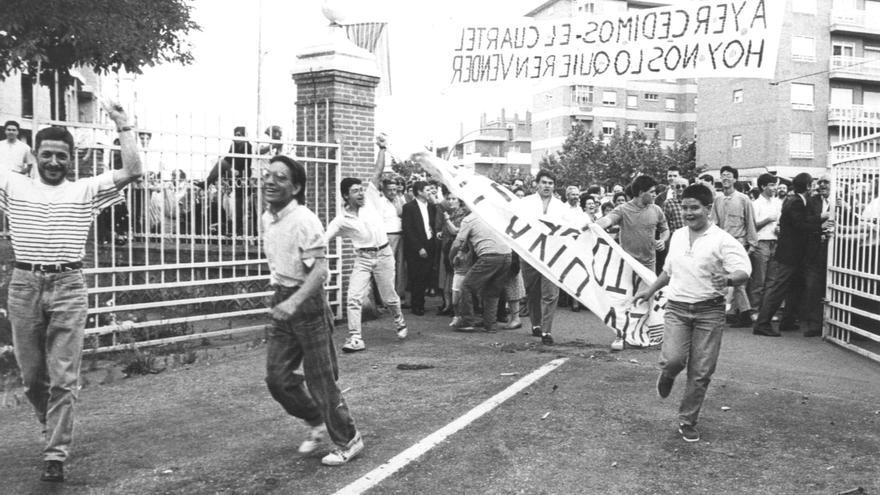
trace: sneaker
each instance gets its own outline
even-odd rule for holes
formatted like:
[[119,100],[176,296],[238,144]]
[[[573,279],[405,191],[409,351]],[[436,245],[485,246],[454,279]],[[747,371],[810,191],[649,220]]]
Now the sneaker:
[[64,482],[63,463],[64,462],[56,460],[50,460],[45,462],[45,468],[41,478],[42,481],[51,482]]
[[298,449],[298,452],[302,454],[308,454],[314,452],[319,446],[322,443],[326,440],[328,434],[325,423],[318,426],[311,427],[307,437],[301,444]]
[[666,398],[670,395],[674,382],[674,378],[668,377],[662,373],[660,373],[656,383],[656,387],[657,393],[660,398]]
[[455,327],[459,325],[462,321],[462,318],[459,316],[454,316],[449,324],[449,327]]
[[694,426],[685,424],[679,424],[678,432],[681,434],[683,440],[690,443],[700,441],[700,433]]
[[537,337],[542,337],[543,333],[540,326],[533,326],[532,329],[532,336]]
[[347,353],[351,353],[365,350],[365,345],[361,337],[354,335],[350,335],[346,340],[342,348],[343,351]]
[[619,337],[618,337],[612,342],[611,346],[611,350],[614,351],[621,351],[624,349],[625,343],[623,338]]
[[469,323],[465,318],[460,318],[452,327],[454,331],[463,332],[472,332],[476,330],[476,325]]
[[337,466],[345,464],[358,455],[364,449],[364,443],[359,432],[357,432],[354,438],[344,447],[337,447],[323,458],[322,459],[322,464],[329,466]]
[[541,341],[543,345],[553,345],[554,341],[550,333],[543,333],[541,336]]
[[408,330],[406,326],[404,325],[397,328],[396,332],[398,339],[402,339],[401,340],[406,338],[408,334]]

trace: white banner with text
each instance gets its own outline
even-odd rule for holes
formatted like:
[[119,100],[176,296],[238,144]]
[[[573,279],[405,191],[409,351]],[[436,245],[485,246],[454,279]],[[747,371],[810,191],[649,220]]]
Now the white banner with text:
[[488,178],[461,167],[455,167],[443,160],[427,153],[414,155],[421,166],[434,177],[439,179],[476,214],[510,242],[511,247],[524,262],[532,266],[598,316],[619,336],[623,337],[628,345],[642,347],[662,343],[663,313],[666,302],[661,290],[651,301],[632,306],[632,299],[640,283],[650,284],[656,279],[656,275],[629,255],[601,229],[594,225],[581,232],[581,226],[566,225],[564,219],[531,216],[518,205],[520,199],[507,189]]
[[499,22],[475,22],[454,26],[447,42],[446,68],[448,80],[453,87],[519,82],[553,82],[571,84],[605,78],[624,79],[628,81],[709,77],[774,78],[786,1],[779,0],[736,0],[724,2],[711,1],[680,2],[673,6],[599,14],[576,13],[578,17],[546,19],[528,18]]

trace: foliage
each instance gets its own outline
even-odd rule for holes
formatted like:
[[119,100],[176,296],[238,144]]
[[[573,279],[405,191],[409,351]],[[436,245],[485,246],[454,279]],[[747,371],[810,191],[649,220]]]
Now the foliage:
[[425,172],[420,165],[408,159],[403,161],[393,160],[392,163],[392,170],[406,181],[408,182],[413,175],[417,175],[424,176]]
[[573,126],[561,150],[554,155],[548,155],[541,159],[540,167],[550,170],[557,178],[557,186],[562,187],[573,184],[585,187],[594,184],[604,185],[608,189],[617,184],[626,185],[637,175],[651,175],[661,182],[665,180],[666,170],[673,165],[680,167],[682,176],[690,179],[696,177],[701,170],[696,167],[695,154],[695,142],[682,139],[665,149],[656,138],[650,140],[643,132],[615,134],[607,141],[600,140],[588,129],[581,125]]
[[70,83],[69,68],[86,64],[97,72],[116,71],[122,68],[131,73],[140,73],[143,67],[165,62],[191,63],[193,59],[186,36],[200,27],[191,18],[191,8],[185,0],[98,0],[82,1],[60,0],[4,0],[0,20],[0,79],[15,71],[36,73],[37,61],[42,62],[41,84],[50,84],[57,70],[62,86]]

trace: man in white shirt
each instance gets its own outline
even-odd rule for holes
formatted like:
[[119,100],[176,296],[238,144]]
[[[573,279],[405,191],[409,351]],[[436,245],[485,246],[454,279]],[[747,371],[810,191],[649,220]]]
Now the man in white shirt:
[[[536,269],[523,261],[521,267],[529,311],[529,316],[532,323],[532,336],[541,337],[543,345],[553,345],[553,339],[551,334],[553,321],[559,295],[559,290],[558,286],[546,278]],[[536,176],[536,193],[525,197],[520,202],[521,207],[537,217],[545,216],[562,220],[566,217],[567,205],[554,196],[555,177],[548,170],[540,170]]]
[[662,399],[669,396],[676,377],[681,371],[686,370],[687,384],[679,409],[679,432],[687,443],[699,441],[700,435],[695,427],[706,392],[717,362],[725,323],[725,294],[728,287],[741,285],[747,282],[751,271],[750,261],[743,245],[732,236],[709,221],[710,209],[713,203],[712,192],[702,184],[688,186],[683,193],[682,208],[687,226],[677,230],[672,237],[663,270],[651,286],[635,294],[634,302],[649,301],[658,290],[668,285],[664,335],[659,365],[661,369],[657,382],[657,393]]
[[343,178],[340,189],[344,204],[343,212],[331,221],[327,228],[326,237],[327,242],[339,235],[350,239],[357,254],[349,280],[347,300],[347,316],[349,336],[342,348],[344,352],[364,351],[365,347],[362,337],[361,312],[363,304],[369,294],[371,278],[375,277],[376,283],[380,296],[394,317],[398,339],[405,339],[408,333],[406,323],[401,310],[400,301],[394,287],[395,262],[382,217],[382,198],[376,186],[385,163],[385,140],[381,135],[377,140],[379,150],[371,181],[365,185],[357,178]]
[[383,179],[382,184],[382,216],[391,249],[395,259],[395,290],[401,300],[401,307],[405,306],[403,299],[406,288],[406,274],[404,260],[402,236],[402,224],[401,219],[402,207],[405,201],[396,181],[392,179]]
[[776,250],[778,222],[782,207],[782,201],[775,196],[778,183],[778,178],[772,174],[766,173],[759,176],[757,184],[761,193],[757,199],[753,201],[757,234],[757,243],[750,256],[752,263],[752,274],[748,285],[751,308],[759,308],[763,298],[765,281],[769,262]]
[[29,146],[25,143],[19,140],[20,128],[18,122],[11,120],[5,123],[4,127],[6,139],[0,145],[0,171],[10,171],[22,174],[27,175],[32,167],[35,163],[35,159]]

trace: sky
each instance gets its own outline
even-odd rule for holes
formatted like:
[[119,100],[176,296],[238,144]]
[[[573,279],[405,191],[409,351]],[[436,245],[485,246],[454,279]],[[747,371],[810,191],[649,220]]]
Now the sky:
[[[164,126],[173,125],[176,116],[178,126],[200,132],[228,134],[233,126],[246,125],[250,136],[257,134],[256,115],[257,100],[258,28],[262,23],[262,127],[277,123],[290,130],[296,91],[289,75],[298,53],[325,40],[329,22],[322,12],[323,0],[237,0],[192,0],[194,19],[203,29],[189,37],[195,61],[191,66],[167,65],[148,68],[136,80],[136,95],[119,95],[136,99],[135,109],[142,126]],[[467,19],[521,16],[542,2],[538,0],[446,0],[439,2],[329,0],[335,10],[346,13],[345,22],[373,20],[388,21],[390,30],[393,95],[377,100],[377,130],[428,144],[446,145],[458,138],[461,122],[465,132],[478,128],[482,111],[492,120],[505,107],[509,114],[524,114],[531,102],[529,91],[488,89],[462,91],[449,88],[444,70],[438,62],[441,51],[449,46],[448,26]]]

